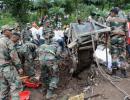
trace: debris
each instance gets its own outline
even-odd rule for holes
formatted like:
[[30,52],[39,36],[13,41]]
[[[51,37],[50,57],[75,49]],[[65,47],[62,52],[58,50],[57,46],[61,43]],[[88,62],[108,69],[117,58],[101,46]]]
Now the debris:
[[58,100],[68,100],[69,96],[67,95],[64,96]]
[[79,94],[81,95],[77,95],[69,98],[68,100],[84,100],[84,93]]
[[83,92],[85,92],[89,91],[91,87],[89,86],[84,88]]
[[89,100],[87,99],[92,98],[97,97],[102,95],[100,94],[95,94],[90,96],[89,96],[85,98],[83,99],[85,100]]

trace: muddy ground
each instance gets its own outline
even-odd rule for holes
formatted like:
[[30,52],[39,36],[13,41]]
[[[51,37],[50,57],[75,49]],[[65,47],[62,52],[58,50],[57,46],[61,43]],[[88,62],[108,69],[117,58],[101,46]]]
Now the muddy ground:
[[[60,83],[58,88],[55,92],[57,95],[57,97],[49,100],[67,100],[68,97],[75,95],[77,95],[84,92],[85,93],[85,97],[88,97],[92,95],[98,95],[90,99],[90,98],[85,100],[124,100],[125,95],[122,93],[106,79],[97,71],[97,77],[96,75],[93,79],[89,79],[89,82],[87,77],[88,73],[88,70],[85,70],[85,71],[81,73],[80,77],[82,77],[82,80],[78,80],[74,78],[73,79],[69,73],[68,75],[68,68],[71,63],[61,68],[61,75]],[[116,85],[117,86],[118,86],[129,94],[130,94],[130,70],[128,73],[129,77],[128,78],[124,78],[116,79],[111,78]],[[45,92],[43,92],[41,88],[35,89],[28,89],[28,88],[25,90],[30,90],[31,92],[31,99],[29,100],[46,100],[45,97]]]

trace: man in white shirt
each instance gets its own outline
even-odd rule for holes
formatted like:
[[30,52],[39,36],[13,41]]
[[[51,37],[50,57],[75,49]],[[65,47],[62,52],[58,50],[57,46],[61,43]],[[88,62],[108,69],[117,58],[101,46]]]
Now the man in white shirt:
[[53,40],[58,42],[61,47],[62,47],[62,51],[64,51],[64,31],[56,29],[55,31],[54,29],[54,36]]
[[43,24],[40,24],[40,26],[38,30],[38,32],[39,38],[38,38],[40,45],[43,44],[44,44],[44,40],[45,40],[43,36],[44,32],[43,31]]
[[34,21],[32,24],[32,28],[30,29],[32,33],[33,36],[34,37],[32,38],[37,40],[38,29],[36,23]]
[[35,22],[32,23],[32,28],[30,30],[32,33],[33,38],[32,42],[37,45],[39,45],[38,37],[39,35],[38,34],[38,30],[39,28]]

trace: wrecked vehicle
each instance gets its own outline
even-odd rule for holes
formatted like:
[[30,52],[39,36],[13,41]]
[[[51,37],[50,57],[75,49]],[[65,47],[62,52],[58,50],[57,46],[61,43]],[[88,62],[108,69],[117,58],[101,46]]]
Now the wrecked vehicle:
[[93,54],[95,50],[97,41],[98,41],[99,37],[100,34],[105,32],[109,32],[111,29],[111,28],[98,23],[99,22],[97,22],[93,20],[85,22],[84,22],[80,24],[78,23],[71,23],[70,26],[70,30],[68,36],[68,46],[73,63],[73,68],[70,70],[73,72],[73,76],[75,77],[79,77],[77,76],[83,71],[88,68],[90,68],[91,65],[94,61]]

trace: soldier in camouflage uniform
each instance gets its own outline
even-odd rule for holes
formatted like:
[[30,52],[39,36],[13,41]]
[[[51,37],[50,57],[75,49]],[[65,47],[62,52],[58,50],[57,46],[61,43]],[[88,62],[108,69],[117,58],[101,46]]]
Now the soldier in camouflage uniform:
[[54,97],[53,92],[56,87],[57,89],[57,85],[59,81],[59,72],[58,63],[58,59],[60,55],[61,51],[61,49],[57,42],[55,42],[53,41],[52,43],[52,33],[45,33],[45,44],[41,45],[38,49],[39,58],[42,70],[41,74],[41,78],[46,85],[47,89],[47,91],[46,98],[48,99],[52,97],[53,95]]
[[110,37],[111,49],[110,47],[112,58],[112,75],[116,75],[117,68],[118,69],[120,69],[123,76],[124,77],[128,76],[126,74],[126,67],[128,67],[128,65],[126,59],[126,46],[125,37],[126,39],[125,32],[123,30],[122,26],[124,22],[125,24],[126,20],[127,19],[123,19],[118,17],[117,18],[118,12],[116,9],[112,9],[111,12],[110,16],[107,19],[108,22],[110,22],[110,26],[111,26],[113,30],[110,35]]
[[31,31],[30,30],[31,26],[30,23],[27,23],[26,28],[22,30],[21,35],[21,36],[23,43],[27,41],[31,41],[33,36],[32,35]]
[[[21,68],[21,64],[17,54],[15,50],[13,41],[10,40],[10,39],[12,35],[11,31],[8,25],[4,25],[6,26],[3,26],[3,34],[0,38],[0,100],[10,100],[10,96],[12,100],[19,100],[19,93],[22,89],[22,84],[19,76],[18,73],[19,72],[21,74],[23,70]],[[14,38],[11,40],[15,40]],[[18,72],[17,71],[18,69]]]
[[24,74],[30,76],[30,77],[35,75],[35,68],[34,59],[35,59],[37,55],[36,54],[36,50],[37,46],[29,41],[26,40],[25,42],[24,40],[24,44],[16,46],[18,54],[23,66],[24,72]]

